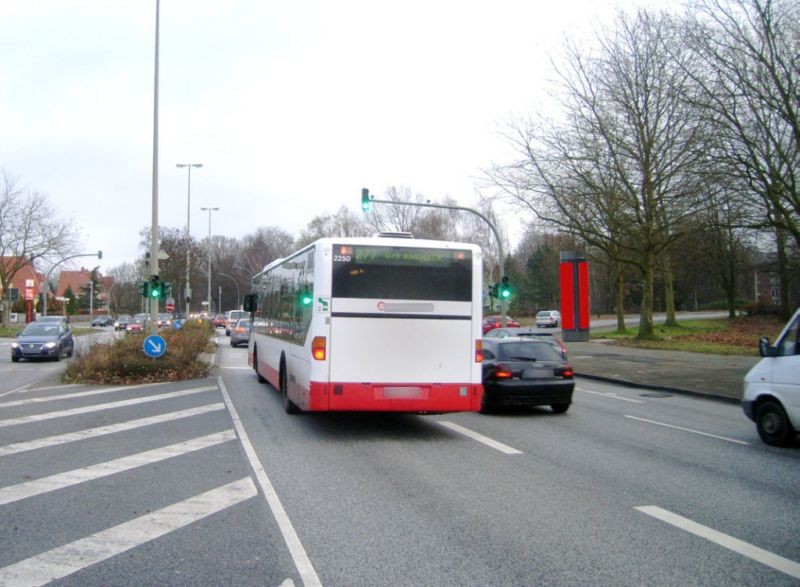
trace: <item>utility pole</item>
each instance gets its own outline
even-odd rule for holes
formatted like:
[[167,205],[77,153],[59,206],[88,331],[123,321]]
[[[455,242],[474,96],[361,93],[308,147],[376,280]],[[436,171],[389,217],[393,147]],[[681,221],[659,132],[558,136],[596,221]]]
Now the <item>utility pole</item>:
[[[159,72],[159,30],[160,0],[156,0],[155,47],[154,82],[154,106],[153,129],[153,151],[152,174],[152,206],[150,268],[151,280],[159,275],[158,258],[159,245],[158,238],[158,118]],[[157,328],[158,312],[158,298],[150,298],[151,331],[155,332]]]

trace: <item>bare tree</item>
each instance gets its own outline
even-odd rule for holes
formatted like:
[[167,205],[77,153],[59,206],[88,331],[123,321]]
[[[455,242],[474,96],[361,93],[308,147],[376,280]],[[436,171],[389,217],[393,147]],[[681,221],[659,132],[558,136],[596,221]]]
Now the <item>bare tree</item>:
[[666,250],[685,232],[685,221],[701,209],[702,182],[699,174],[705,137],[703,122],[688,105],[684,95],[693,91],[680,50],[680,31],[671,16],[640,11],[634,16],[619,15],[616,27],[598,36],[598,51],[587,55],[574,45],[567,45],[566,66],[559,71],[564,107],[564,122],[554,125],[540,116],[538,122],[518,123],[513,126],[514,134],[509,136],[522,158],[515,165],[496,167],[491,175],[507,195],[542,219],[559,226],[605,252],[609,258],[636,267],[641,275],[643,292],[638,337],[653,335],[653,290],[656,272]]
[[247,235],[242,239],[242,254],[238,263],[238,268],[243,272],[251,276],[261,271],[265,265],[278,258],[284,257],[294,249],[294,238],[288,233],[277,227],[262,227],[257,229],[255,233]]
[[320,238],[329,237],[347,237],[367,236],[371,232],[366,223],[346,206],[342,206],[335,215],[325,214],[314,217],[302,232],[297,244],[301,247]]
[[[19,185],[19,181],[3,171],[0,177],[0,255],[3,261],[0,265],[0,286],[4,292],[8,290],[16,274],[26,265],[34,265],[40,260],[54,262],[76,253],[79,238],[72,222],[60,220],[50,205],[46,194],[25,189]],[[8,309],[4,304],[3,325],[8,326]]]

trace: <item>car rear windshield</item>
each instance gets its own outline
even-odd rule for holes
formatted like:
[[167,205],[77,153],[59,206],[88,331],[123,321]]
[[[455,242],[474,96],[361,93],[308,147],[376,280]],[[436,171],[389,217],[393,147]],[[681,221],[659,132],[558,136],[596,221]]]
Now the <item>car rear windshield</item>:
[[497,352],[497,358],[501,360],[512,361],[530,361],[532,360],[541,361],[562,360],[561,355],[557,353],[551,344],[545,342],[535,341],[520,341],[516,342],[506,342],[498,345]]

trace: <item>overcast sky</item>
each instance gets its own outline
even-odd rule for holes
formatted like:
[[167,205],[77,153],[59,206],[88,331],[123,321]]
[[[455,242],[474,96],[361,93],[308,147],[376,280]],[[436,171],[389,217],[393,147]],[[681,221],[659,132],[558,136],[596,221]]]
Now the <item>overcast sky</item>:
[[[541,107],[551,83],[550,56],[558,53],[564,34],[592,36],[598,24],[611,21],[616,9],[659,4],[654,0],[498,0],[475,2],[468,0],[355,1],[163,0],[161,6],[159,125],[159,224],[185,230],[187,215],[187,172],[175,163],[200,162],[205,167],[192,171],[191,232],[197,239],[208,235],[208,214],[199,207],[220,207],[211,217],[212,233],[240,237],[262,226],[278,226],[296,237],[314,216],[335,212],[343,205],[359,211],[362,186],[380,196],[389,185],[405,186],[436,201],[448,195],[467,207],[477,202],[476,181],[482,169],[509,156],[499,131],[506,120]],[[151,225],[155,0],[0,0],[0,167],[28,188],[47,193],[57,213],[78,223],[86,252],[103,249],[102,272],[138,257],[139,230]],[[518,234],[521,218],[515,217],[504,229]]]

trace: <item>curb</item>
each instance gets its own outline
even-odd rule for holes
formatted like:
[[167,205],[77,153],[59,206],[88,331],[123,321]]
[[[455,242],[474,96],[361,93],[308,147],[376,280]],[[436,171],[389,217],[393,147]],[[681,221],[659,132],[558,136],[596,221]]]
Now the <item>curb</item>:
[[697,391],[667,386],[649,384],[605,376],[582,373],[575,373],[575,377],[622,385],[627,387],[631,387],[668,392],[713,400],[736,405],[741,405],[741,400],[736,398],[715,394],[711,394]]

